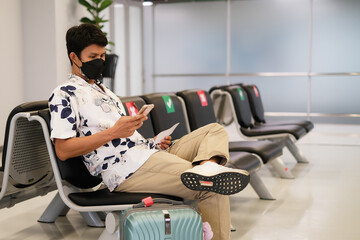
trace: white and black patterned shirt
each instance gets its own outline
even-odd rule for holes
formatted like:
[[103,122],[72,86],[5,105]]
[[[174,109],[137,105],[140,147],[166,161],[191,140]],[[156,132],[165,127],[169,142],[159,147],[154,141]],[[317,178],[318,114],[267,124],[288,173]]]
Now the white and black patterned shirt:
[[[126,114],[122,104],[118,97],[103,85],[102,86],[105,92],[95,84],[90,84],[78,76],[71,74],[67,82],[57,87],[53,92],[49,100],[49,106],[51,114],[51,138],[65,139],[75,137],[88,136],[102,131],[113,126],[117,120]],[[90,173],[95,176],[100,176],[111,192],[122,182],[129,177],[156,151],[154,144],[153,139],[145,139],[136,131],[131,137],[114,139],[97,149],[83,156],[83,160]]]

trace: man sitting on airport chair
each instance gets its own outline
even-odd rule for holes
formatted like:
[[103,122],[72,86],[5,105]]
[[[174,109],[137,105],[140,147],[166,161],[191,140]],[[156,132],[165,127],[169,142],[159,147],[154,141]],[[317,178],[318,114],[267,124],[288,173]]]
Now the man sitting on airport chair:
[[[228,147],[228,136],[225,130],[218,124],[212,124],[199,129],[185,136],[174,143],[168,135],[158,144],[154,144],[154,139],[145,139],[136,131],[147,118],[145,114],[139,114],[135,116],[125,116],[125,111],[118,97],[104,86],[101,82],[106,50],[107,40],[104,34],[97,26],[89,24],[83,24],[71,28],[67,31],[66,38],[68,55],[72,66],[72,73],[67,82],[57,87],[53,92],[49,100],[49,104],[51,115],[51,138],[54,142],[57,156],[63,161],[76,156],[83,156],[83,161],[92,175],[101,177],[110,191],[139,192],[150,192],[178,196],[184,199],[198,200],[198,209],[204,222],[209,222],[214,232],[214,239],[230,239],[230,212],[228,195],[234,194],[244,189],[249,181],[249,173],[243,170],[231,169],[223,166],[229,158]],[[226,181],[230,176],[233,181]]]

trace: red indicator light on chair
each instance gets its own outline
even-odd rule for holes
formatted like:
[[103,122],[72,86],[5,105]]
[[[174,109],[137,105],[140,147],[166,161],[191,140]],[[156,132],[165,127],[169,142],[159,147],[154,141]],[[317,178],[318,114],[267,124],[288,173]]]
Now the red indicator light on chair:
[[201,106],[208,106],[208,104],[206,96],[204,92],[205,91],[200,90],[202,91],[197,91],[197,93],[201,102]]
[[142,199],[142,201],[145,205],[145,207],[147,207],[152,206],[154,202],[153,201],[152,197],[150,195],[149,197]]
[[254,87],[253,85],[253,89],[256,97],[259,97],[259,93],[255,85]]
[[127,102],[126,105],[127,108],[130,116],[134,116],[136,115],[138,111],[137,107],[136,107],[134,102]]

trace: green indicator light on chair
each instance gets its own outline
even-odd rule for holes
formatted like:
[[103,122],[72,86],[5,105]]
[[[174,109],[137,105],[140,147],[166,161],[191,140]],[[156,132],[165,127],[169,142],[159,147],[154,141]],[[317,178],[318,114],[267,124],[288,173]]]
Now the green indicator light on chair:
[[161,97],[163,98],[166,108],[167,112],[167,113],[171,113],[175,112],[175,109],[172,101],[170,96],[166,95]]
[[244,94],[241,88],[239,88],[237,89],[240,97],[240,100],[243,101],[245,100]]

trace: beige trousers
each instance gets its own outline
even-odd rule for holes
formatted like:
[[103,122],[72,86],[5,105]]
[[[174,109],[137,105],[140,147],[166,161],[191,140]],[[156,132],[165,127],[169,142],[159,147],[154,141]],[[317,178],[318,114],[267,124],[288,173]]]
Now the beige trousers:
[[158,193],[178,196],[185,199],[198,200],[198,210],[202,218],[203,222],[209,222],[214,233],[213,240],[226,240],[230,239],[230,212],[229,197],[211,192],[200,192],[191,190],[185,187],[181,182],[180,175],[186,170],[192,168],[193,164],[199,161],[209,159],[214,156],[219,156],[224,158],[223,165],[229,159],[228,146],[228,136],[226,131],[218,124],[209,124],[190,133],[181,138],[170,148],[166,151],[160,151],[155,153],[129,178],[119,185],[116,191],[137,192],[145,192]]

